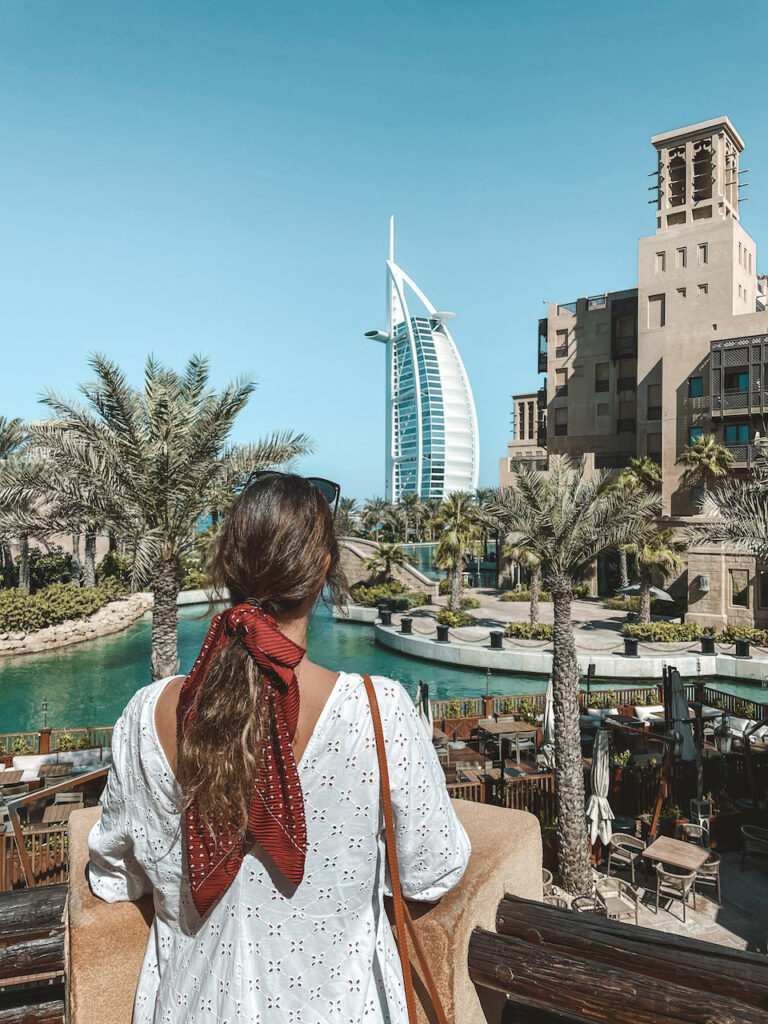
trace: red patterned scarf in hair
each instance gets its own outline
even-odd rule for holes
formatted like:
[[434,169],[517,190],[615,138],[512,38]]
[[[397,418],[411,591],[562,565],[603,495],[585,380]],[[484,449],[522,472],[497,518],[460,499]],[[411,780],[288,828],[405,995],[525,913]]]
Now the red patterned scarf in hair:
[[194,905],[202,916],[230,886],[241,865],[247,844],[258,843],[271,857],[289,881],[298,885],[303,877],[307,840],[303,797],[292,746],[299,713],[299,692],[295,669],[306,651],[282,634],[273,618],[260,609],[249,604],[241,604],[224,611],[214,617],[198,657],[180,692],[177,711],[177,731],[180,740],[194,720],[198,698],[208,670],[219,652],[235,637],[243,644],[262,671],[266,709],[262,762],[254,782],[245,837],[223,826],[216,829],[215,839],[200,823],[195,803],[185,814],[185,844],[188,873]]

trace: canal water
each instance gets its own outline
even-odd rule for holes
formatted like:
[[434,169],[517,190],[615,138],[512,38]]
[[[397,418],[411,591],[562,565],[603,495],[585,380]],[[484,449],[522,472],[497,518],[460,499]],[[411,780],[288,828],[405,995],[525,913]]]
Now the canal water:
[[[145,618],[124,632],[111,637],[75,645],[49,653],[0,659],[0,733],[33,730],[43,726],[42,701],[48,700],[48,724],[55,728],[112,725],[135,690],[149,683],[151,619]],[[419,679],[428,680],[432,699],[473,697],[486,693],[486,685],[493,694],[543,693],[545,682],[541,676],[494,674],[488,680],[485,671],[455,668],[411,658],[375,644],[372,627],[360,624],[336,622],[324,604],[318,605],[310,620],[308,647],[310,658],[332,669],[383,675],[399,680],[414,697]],[[182,673],[189,672],[204,638],[209,622],[208,607],[179,608],[179,645]],[[722,689],[753,699],[761,693],[756,685],[723,682]],[[620,688],[632,688],[632,680],[621,680]]]

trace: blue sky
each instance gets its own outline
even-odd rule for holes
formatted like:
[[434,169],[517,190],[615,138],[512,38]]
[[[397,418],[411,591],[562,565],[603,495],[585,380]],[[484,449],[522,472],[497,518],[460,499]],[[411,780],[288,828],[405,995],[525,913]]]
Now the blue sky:
[[751,169],[742,222],[760,245],[768,215],[768,140],[761,36],[735,15],[726,31],[722,2],[600,3],[430,2],[295,2],[55,0],[0,0],[0,204],[0,337],[2,341],[0,415],[40,416],[39,395],[48,386],[70,395],[88,375],[87,356],[97,349],[116,359],[138,383],[147,352],[179,368],[192,351],[209,354],[218,386],[239,373],[254,374],[260,386],[237,427],[242,440],[285,426],[311,433],[317,450],[301,462],[301,470],[338,479],[347,494],[361,498],[383,491],[383,348],[362,339],[363,330],[382,325],[388,216],[397,215],[397,259],[437,305],[458,313],[451,327],[468,369],[479,411],[482,485],[494,484],[509,435],[510,392],[536,387],[536,322],[547,299],[561,300],[635,284],[637,239],[654,228],[647,174],[654,166],[650,135],[726,113],[748,144],[742,165]]

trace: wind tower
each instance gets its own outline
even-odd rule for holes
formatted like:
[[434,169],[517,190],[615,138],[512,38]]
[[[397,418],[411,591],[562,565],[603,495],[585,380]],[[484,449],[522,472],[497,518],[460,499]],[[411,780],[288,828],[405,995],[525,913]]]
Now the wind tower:
[[[389,501],[398,502],[404,493],[417,493],[421,499],[443,498],[455,490],[472,491],[477,488],[479,467],[479,441],[475,405],[466,370],[446,324],[456,314],[438,311],[414,282],[396,263],[394,257],[394,219],[390,219],[389,257],[386,262],[385,330],[365,331],[365,337],[386,345],[386,416],[385,495]],[[408,300],[409,291],[424,308],[424,315],[413,315]]]

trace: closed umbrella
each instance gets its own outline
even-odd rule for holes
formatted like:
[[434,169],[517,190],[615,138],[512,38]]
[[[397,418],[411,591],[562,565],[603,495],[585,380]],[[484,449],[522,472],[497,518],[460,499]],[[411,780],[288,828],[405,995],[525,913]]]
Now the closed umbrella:
[[542,724],[542,744],[541,753],[548,768],[554,767],[555,741],[555,728],[553,698],[553,682],[551,676],[547,686]]
[[682,748],[680,752],[681,759],[685,761],[695,761],[696,752],[688,702],[681,677],[678,671],[672,667],[669,674],[670,684],[670,715],[674,731],[682,735]]
[[593,844],[599,836],[604,847],[609,844],[612,833],[612,822],[614,815],[608,802],[609,782],[609,751],[610,739],[608,730],[601,729],[596,732],[593,750],[593,758],[590,778],[591,792],[587,805],[586,815],[590,825],[590,840]]
[[428,683],[421,679],[418,684],[417,705],[419,717],[426,729],[429,739],[432,740],[433,732],[433,718],[430,700]]

